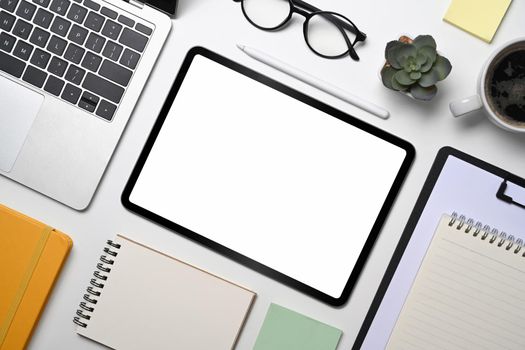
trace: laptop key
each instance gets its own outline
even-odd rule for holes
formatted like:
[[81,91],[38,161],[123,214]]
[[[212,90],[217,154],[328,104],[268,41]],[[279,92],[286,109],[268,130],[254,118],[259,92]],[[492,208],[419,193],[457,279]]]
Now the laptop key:
[[126,48],[124,51],[120,60],[120,63],[126,67],[130,68],[131,70],[135,69],[138,62],[140,58],[140,54],[137,53],[131,50]]
[[101,100],[101,101],[95,114],[109,121],[113,119],[114,114],[116,110],[116,106],[109,102],[105,100]]
[[87,111],[92,113],[95,111],[96,105],[94,105],[89,102],[83,100],[83,98],[81,98],[78,104],[79,107]]
[[118,16],[118,14],[117,12],[110,9],[106,7],[102,7],[102,8],[100,11],[100,13],[114,20],[116,20]]
[[88,34],[88,30],[79,26],[76,24],[74,24],[69,33],[68,38],[71,41],[77,44],[82,45],[83,45],[86,39]]
[[26,65],[24,62],[1,51],[0,52],[0,70],[9,74],[15,77],[20,78],[24,70]]
[[146,35],[150,36],[152,33],[154,31],[150,28],[140,23],[137,23],[135,29],[140,32]]
[[116,23],[110,20],[107,20],[102,30],[101,34],[116,41],[122,29],[122,25]]
[[102,55],[114,61],[118,60],[123,49],[123,47],[122,46],[111,41],[108,41],[102,53]]
[[71,103],[76,105],[80,97],[80,95],[82,91],[81,89],[73,85],[68,83],[65,87],[62,93],[61,97],[65,100]]
[[0,29],[7,31],[7,32],[11,31],[16,19],[15,16],[12,15],[4,11],[0,11]]
[[86,47],[91,50],[97,53],[100,53],[103,47],[106,40],[102,37],[96,34],[92,33],[90,33],[85,46]]
[[50,10],[63,16],[65,15],[70,5],[70,1],[68,0],[53,0],[49,8]]
[[66,73],[65,78],[68,81],[76,85],[80,85],[85,74],[85,70],[73,65],[70,65]]
[[61,78],[64,74],[68,64],[67,62],[59,58],[55,57],[53,57],[49,65],[47,71]]
[[84,3],[85,6],[95,11],[99,11],[100,7],[100,5],[91,0],[85,0]]
[[85,21],[84,26],[96,32],[99,32],[102,27],[104,21],[104,17],[100,15],[90,11]]
[[30,57],[33,50],[33,46],[29,44],[19,40],[16,45],[13,51],[13,55],[25,61],[27,61]]
[[36,10],[36,6],[26,1],[22,1],[19,6],[16,12],[17,15],[25,19],[30,21],[32,18]]
[[53,14],[41,8],[39,8],[33,20],[33,23],[46,29],[50,27],[49,26],[54,16]]
[[67,15],[67,18],[79,24],[82,24],[85,18],[88,10],[76,4],[73,4],[70,9]]
[[92,73],[88,72],[83,82],[82,87],[89,91],[102,97],[114,103],[118,104],[120,101],[124,93],[124,88],[121,87]]
[[96,72],[98,69],[102,60],[102,58],[90,52],[87,52],[83,60],[81,65],[85,68],[90,70],[94,72]]
[[47,76],[47,75],[48,74],[43,71],[32,66],[28,66],[22,78],[25,81],[39,88],[43,88],[42,87]]
[[66,41],[60,38],[55,35],[54,34],[51,38],[47,47],[47,50],[59,56],[61,56],[64,52],[67,45]]
[[4,9],[10,12],[13,12],[15,9],[19,1],[20,0],[0,0],[0,8]]
[[121,38],[120,36],[119,42],[137,51],[142,52],[147,44],[148,38],[145,36],[128,28],[125,28],[122,33]]
[[97,105],[99,101],[99,97],[96,96],[86,91],[82,94],[82,96],[78,104],[79,106],[80,107],[90,112],[94,112]]
[[85,51],[84,49],[74,44],[70,43],[68,46],[64,55],[64,58],[76,64],[80,63]]
[[30,41],[32,43],[42,48],[44,48],[47,43],[48,40],[50,35],[49,33],[39,28],[35,28],[31,36]]
[[42,69],[45,69],[51,57],[52,56],[48,53],[37,48],[34,52],[33,54],[30,62],[34,65]]
[[3,31],[0,35],[0,49],[9,53],[13,48],[16,38],[4,32]]
[[56,77],[51,75],[47,80],[45,86],[44,85],[44,90],[56,96],[59,96],[65,83],[60,79]]
[[72,23],[62,18],[57,16],[53,22],[50,29],[52,32],[63,37],[65,37]]
[[49,7],[50,0],[32,0],[33,2],[34,3],[41,6],[45,8],[47,8],[48,5]]
[[127,86],[132,76],[132,71],[125,68],[113,62],[108,60],[104,60],[101,67],[100,66],[99,74],[113,82],[114,82],[123,86]]
[[118,19],[118,23],[119,22],[127,26],[132,27],[135,25],[135,21],[123,15],[120,15]]
[[14,27],[13,32],[14,35],[19,37],[25,40],[27,40],[31,31],[33,27],[31,24],[21,19],[18,19]]

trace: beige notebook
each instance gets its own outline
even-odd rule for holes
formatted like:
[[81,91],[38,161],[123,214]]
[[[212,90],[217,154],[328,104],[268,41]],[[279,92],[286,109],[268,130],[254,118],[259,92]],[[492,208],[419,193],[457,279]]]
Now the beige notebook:
[[253,292],[120,235],[113,241],[109,241],[92,277],[74,321],[77,325],[77,333],[115,349],[166,349],[225,350],[233,348],[255,296]]
[[523,241],[472,221],[445,215],[441,220],[389,340],[388,349],[525,349],[525,262]]

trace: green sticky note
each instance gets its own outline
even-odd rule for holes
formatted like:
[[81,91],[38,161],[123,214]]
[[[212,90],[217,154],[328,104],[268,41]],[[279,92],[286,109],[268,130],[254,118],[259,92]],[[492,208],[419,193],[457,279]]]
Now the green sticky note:
[[342,331],[333,327],[283,307],[275,304],[271,304],[268,311],[263,325],[260,331],[253,349],[256,350],[335,350],[342,334]]

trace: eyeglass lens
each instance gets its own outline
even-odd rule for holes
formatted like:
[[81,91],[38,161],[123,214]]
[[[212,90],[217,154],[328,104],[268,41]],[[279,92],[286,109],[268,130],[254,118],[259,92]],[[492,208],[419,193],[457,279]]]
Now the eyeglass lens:
[[346,28],[350,26],[343,26],[343,23],[351,25],[346,19],[334,13],[318,13],[309,18],[306,24],[305,33],[307,42],[312,49],[322,56],[333,57],[344,55],[348,52],[349,48],[355,41],[356,35]]
[[242,4],[244,13],[253,24],[263,29],[275,29],[287,21],[291,14],[292,10],[292,4],[287,0],[243,0]]

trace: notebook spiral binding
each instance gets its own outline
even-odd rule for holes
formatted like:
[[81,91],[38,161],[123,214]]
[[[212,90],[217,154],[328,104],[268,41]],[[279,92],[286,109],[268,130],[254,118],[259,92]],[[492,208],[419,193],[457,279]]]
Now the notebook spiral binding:
[[483,240],[491,244],[496,244],[497,247],[501,247],[518,255],[522,250],[521,256],[525,257],[524,241],[521,238],[517,239],[512,235],[507,235],[507,233],[498,230],[487,225],[483,225],[482,223],[471,218],[467,219],[464,215],[457,216],[459,215],[454,211],[448,224],[450,227],[454,227],[458,230],[463,230],[467,234],[472,233],[473,237],[479,237]]
[[87,293],[83,297],[84,301],[79,304],[80,308],[76,311],[76,315],[73,320],[74,323],[81,327],[87,328],[87,321],[90,320],[92,312],[94,311],[94,305],[98,303],[98,298],[101,294],[102,290],[104,287],[104,282],[108,279],[108,275],[111,270],[111,265],[113,265],[116,260],[112,259],[118,255],[118,249],[120,249],[121,245],[110,240],[108,240],[106,245],[109,245],[102,250],[106,253],[100,256],[100,261],[97,265],[97,270],[94,271],[93,275],[95,278],[90,279],[90,286],[86,288]]

